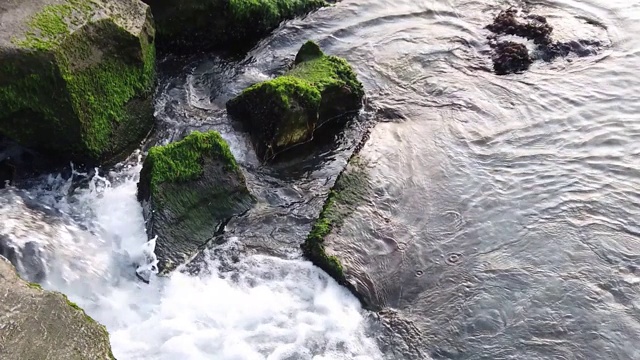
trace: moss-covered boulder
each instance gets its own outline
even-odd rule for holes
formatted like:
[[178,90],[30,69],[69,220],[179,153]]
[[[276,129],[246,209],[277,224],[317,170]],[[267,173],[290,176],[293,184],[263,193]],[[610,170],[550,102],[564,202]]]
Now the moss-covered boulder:
[[36,284],[29,283],[21,279],[9,261],[0,255],[0,316],[0,359],[65,359],[74,360],[97,359],[114,359],[110,348],[109,335],[104,327],[85,314],[83,310],[71,302],[62,294],[43,290]]
[[364,94],[363,87],[349,64],[342,58],[325,55],[314,42],[309,41],[302,46],[296,57],[293,68],[280,77],[253,85],[231,100],[226,105],[229,115],[247,125],[258,157],[265,161],[271,160],[280,152],[291,147],[311,140],[315,130],[332,120],[340,119],[344,115],[356,112],[361,107]]
[[155,32],[151,13],[147,5],[137,0],[12,0],[0,3],[0,132],[24,145],[67,160],[94,162],[112,159],[140,141],[153,124],[153,109],[151,94],[155,76]]
[[211,131],[206,133],[194,132],[180,141],[164,146],[159,146],[151,148],[144,162],[138,189],[138,198],[143,204],[147,221],[147,228],[150,238],[157,236],[155,252],[159,260],[158,269],[161,273],[167,273],[196,254],[198,250],[214,237],[228,219],[247,211],[256,201],[247,188],[244,176],[231,153],[228,145],[219,133]]
[[163,0],[143,0],[151,6],[157,24],[159,45],[164,49],[174,52],[197,50],[201,51],[221,47],[246,48],[278,26],[281,21],[305,14],[313,10],[328,5],[324,0]]

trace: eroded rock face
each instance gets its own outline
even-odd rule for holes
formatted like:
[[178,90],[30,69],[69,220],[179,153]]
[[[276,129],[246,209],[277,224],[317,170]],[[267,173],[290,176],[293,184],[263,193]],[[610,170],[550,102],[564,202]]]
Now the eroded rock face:
[[340,122],[329,122],[358,111],[362,105],[364,90],[351,66],[342,58],[325,55],[315,43],[307,42],[301,48],[296,57],[293,68],[283,75],[274,79],[256,84],[248,88],[227,103],[228,113],[235,119],[244,123],[250,132],[257,155],[263,161],[273,160],[277,154],[294,146],[311,140],[316,129],[322,126],[331,126]]
[[277,27],[281,21],[303,15],[318,8],[329,5],[323,0],[183,0],[179,1],[169,0],[144,0],[152,9],[158,28],[159,45],[170,52],[201,51],[222,46],[235,48],[248,46]]
[[148,6],[138,0],[109,1],[105,0],[11,0],[0,3],[0,132],[23,145],[63,159],[92,163],[112,159],[136,145],[149,130],[153,121],[151,93],[155,77],[154,25]]
[[255,201],[248,189],[244,177],[227,144],[217,132],[210,131],[206,133],[194,132],[182,140],[171,144],[152,148],[144,162],[138,189],[138,199],[144,204],[148,233],[151,238],[157,236],[155,252],[158,258],[158,269],[160,273],[167,273],[196,254],[201,247],[211,240],[224,224],[232,217],[247,211]]
[[110,349],[109,336],[105,328],[85,314],[83,310],[72,303],[62,294],[43,290],[36,284],[28,283],[20,278],[9,261],[0,256],[0,338],[0,359],[75,359],[79,360],[94,359],[114,359]]

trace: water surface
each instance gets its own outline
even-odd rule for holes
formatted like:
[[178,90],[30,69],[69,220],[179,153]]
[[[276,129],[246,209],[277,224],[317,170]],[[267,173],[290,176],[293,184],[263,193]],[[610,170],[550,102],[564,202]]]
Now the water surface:
[[[93,179],[75,191],[64,179],[43,180],[28,190],[37,201],[66,213],[63,223],[43,217],[22,220],[23,236],[38,238],[32,224],[53,223],[60,245],[47,248],[59,259],[48,263],[45,287],[63,291],[109,329],[116,357],[123,359],[640,359],[640,245],[638,238],[640,170],[640,91],[639,62],[640,3],[633,1],[430,1],[350,0],[284,24],[240,61],[227,61],[213,55],[186,61],[164,60],[155,108],[160,124],[154,143],[165,143],[195,129],[217,129],[229,142],[260,202],[249,214],[230,223],[221,245],[197,258],[190,273],[176,273],[169,279],[154,278],[149,286],[136,281],[131,263],[144,258],[146,240],[141,210],[135,199],[135,183],[140,166],[135,162]],[[301,44],[310,38],[327,52],[350,60],[369,94],[364,112],[332,144],[269,168],[258,164],[245,132],[226,117],[223,103],[246,86],[284,72]],[[364,260],[357,269],[376,281],[369,294],[385,310],[376,316],[361,309],[354,297],[301,257],[299,246],[319,212],[326,195],[356,144],[372,124],[376,124],[360,156],[366,160],[372,195],[346,223],[340,237]],[[502,76],[492,74],[485,27],[500,10],[513,5],[547,16],[558,40],[597,39],[606,45],[596,56],[535,63],[527,73]]]

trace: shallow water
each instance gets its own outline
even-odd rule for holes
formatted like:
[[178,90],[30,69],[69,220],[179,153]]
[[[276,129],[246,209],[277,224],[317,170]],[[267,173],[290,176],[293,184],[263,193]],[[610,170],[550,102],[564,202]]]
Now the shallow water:
[[[592,37],[611,42],[598,56],[536,64],[526,74],[498,77],[489,72],[483,31],[477,25],[486,24],[496,6],[471,2],[442,3],[400,11],[420,25],[394,33],[388,31],[385,47],[366,47],[377,61],[364,72],[376,73],[377,86],[394,84],[391,96],[377,95],[397,115],[394,122],[377,125],[361,154],[371,174],[372,196],[345,225],[340,235],[342,246],[353,254],[352,264],[376,304],[397,310],[404,322],[417,330],[410,338],[421,351],[415,356],[448,359],[635,359],[640,357],[640,286],[638,224],[638,147],[639,111],[638,42],[635,37],[640,9],[634,2],[557,2],[531,2],[533,10],[561,28],[561,38]],[[389,20],[400,27],[406,20]]]
[[[116,358],[122,359],[415,359],[640,359],[640,244],[637,238],[640,201],[634,190],[639,188],[640,86],[637,33],[640,28],[640,3],[632,1],[426,1],[352,0],[287,23],[255,47],[244,61],[228,62],[213,56],[183,62],[167,58],[163,63],[156,108],[161,124],[154,142],[166,142],[194,129],[217,129],[229,142],[260,202],[253,211],[229,224],[223,245],[193,261],[196,275],[181,273],[145,285],[136,280],[131,262],[142,262],[146,237],[141,210],[135,199],[136,161],[73,190],[64,179],[43,180],[28,190],[37,201],[65,212],[64,221],[53,220],[61,245],[48,251],[64,255],[48,263],[45,287],[63,291],[109,329]],[[331,146],[321,147],[309,155],[271,167],[259,166],[244,132],[225,117],[224,102],[249,84],[283,72],[302,42],[315,39],[326,52],[348,58],[357,71],[368,93],[367,108]],[[375,318],[362,310],[353,296],[301,258],[299,248],[332,184],[360,137],[372,123],[377,123],[360,155],[368,164],[373,194],[348,222],[342,235],[371,261],[360,268],[379,282],[372,295],[387,310]],[[498,77],[492,73],[485,27],[498,11],[512,5],[529,7],[552,22],[558,39],[598,39],[607,45],[597,56],[535,63],[528,73]],[[28,221],[24,222],[26,236],[34,236]]]

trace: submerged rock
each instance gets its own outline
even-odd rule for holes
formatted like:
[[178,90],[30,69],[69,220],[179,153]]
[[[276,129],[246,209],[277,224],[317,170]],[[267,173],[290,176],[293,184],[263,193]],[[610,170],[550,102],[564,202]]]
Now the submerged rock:
[[302,15],[321,7],[328,5],[324,0],[183,0],[179,1],[171,0],[144,0],[151,7],[157,24],[159,41],[160,46],[173,52],[177,51],[196,50],[202,51],[220,46],[239,47],[246,47],[277,27],[280,22]]
[[144,162],[138,189],[138,199],[144,204],[148,233],[151,238],[157,236],[155,252],[158,258],[158,270],[162,273],[167,273],[190,258],[218,232],[230,218],[248,210],[256,201],[247,188],[244,176],[236,162],[227,144],[219,133],[211,131],[206,133],[194,132],[180,141],[164,146],[153,147]]
[[274,79],[256,84],[244,90],[241,94],[227,102],[228,113],[234,118],[246,124],[251,136],[258,157],[264,161],[272,160],[277,154],[291,147],[311,140],[316,129],[347,114],[355,112],[361,107],[364,94],[363,87],[350,65],[342,58],[325,55],[315,43],[309,41],[303,45],[297,54],[293,68],[283,75]]
[[0,133],[24,145],[67,160],[93,162],[110,160],[136,145],[149,130],[153,122],[152,89],[155,77],[154,25],[148,6],[138,0],[25,0],[0,3]]
[[4,257],[0,256],[0,286],[3,290],[0,294],[0,358],[5,359],[114,359],[110,348],[109,335],[104,327],[85,314],[83,310],[68,300],[65,295],[55,292],[45,291],[36,284],[28,283],[19,277],[14,267]]
[[369,299],[365,298],[351,270],[353,268],[343,266],[345,258],[344,253],[337,251],[333,248],[334,243],[333,239],[337,234],[344,222],[357,208],[361,204],[366,201],[370,188],[368,184],[369,178],[364,161],[356,155],[350,159],[347,166],[339,176],[319,216],[306,240],[301,246],[304,256],[340,283],[348,288],[362,301],[364,305],[371,306]]

